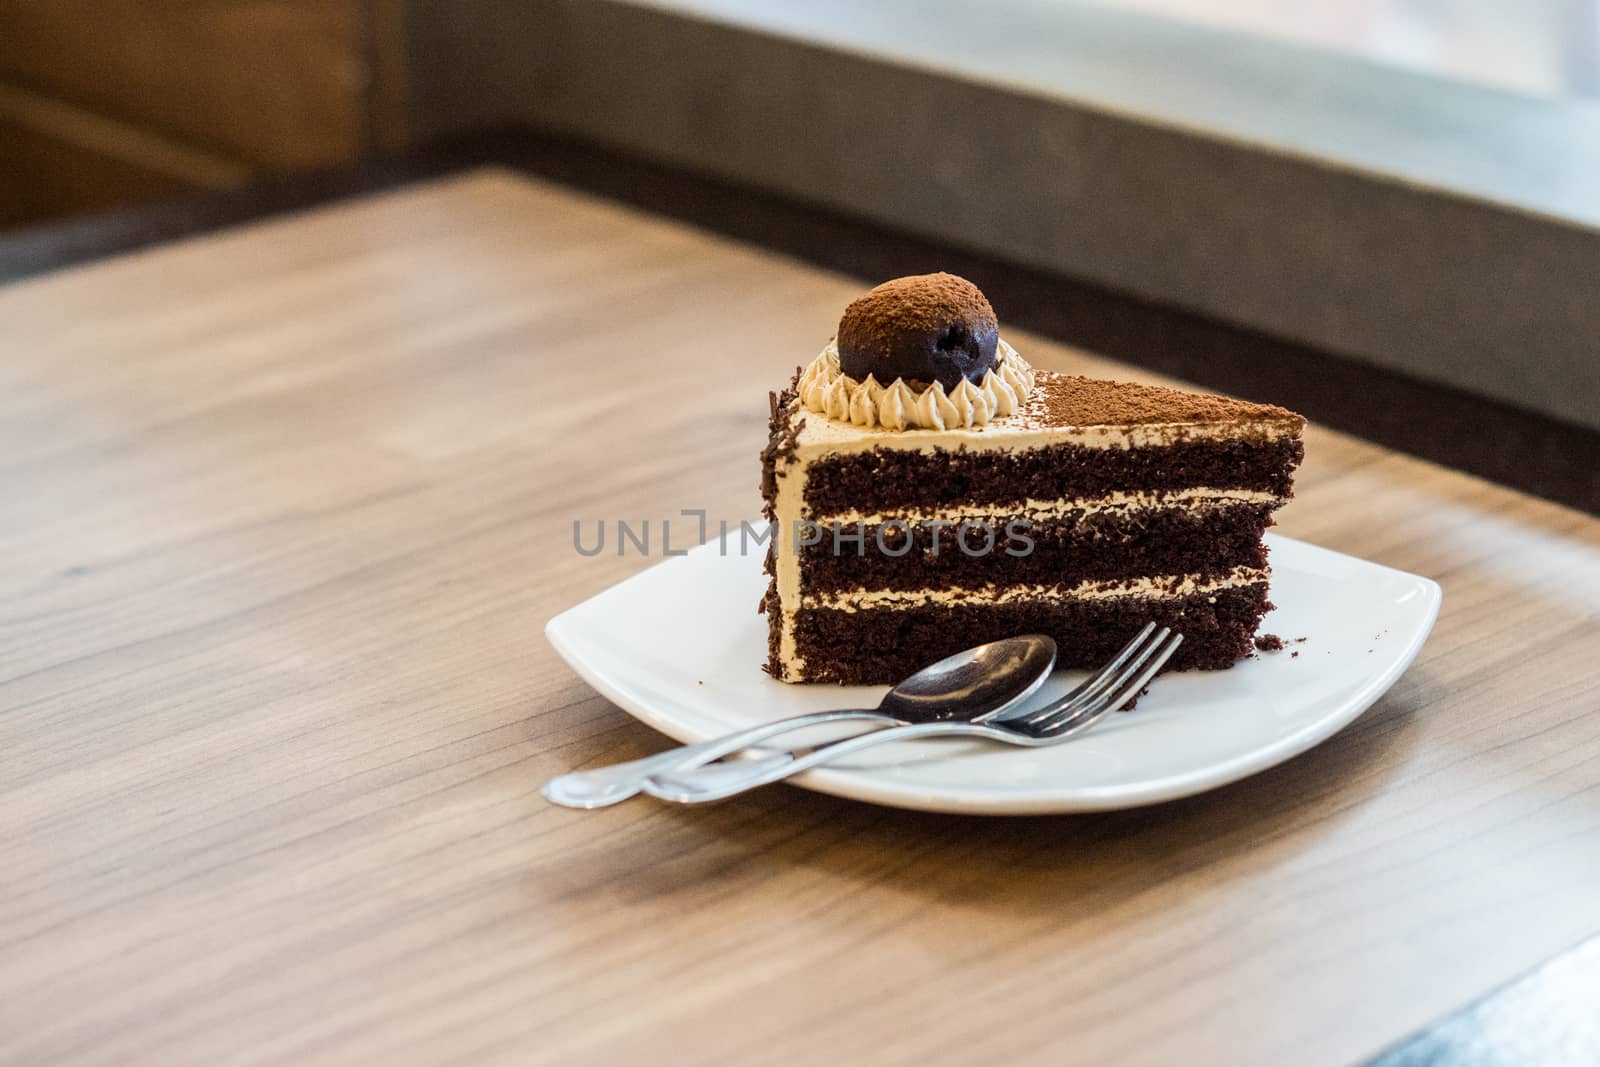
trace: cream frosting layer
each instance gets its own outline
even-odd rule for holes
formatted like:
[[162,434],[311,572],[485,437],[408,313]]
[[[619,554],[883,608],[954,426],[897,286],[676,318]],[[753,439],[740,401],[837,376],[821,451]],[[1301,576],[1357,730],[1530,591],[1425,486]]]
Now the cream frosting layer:
[[1080,512],[1090,514],[1112,511],[1157,510],[1169,508],[1202,509],[1240,504],[1283,504],[1285,499],[1269,492],[1241,489],[1191,488],[1161,492],[1116,492],[1095,498],[1052,500],[1031,499],[1010,505],[980,504],[924,508],[910,508],[873,512],[849,511],[817,516],[813,521],[825,526],[834,523],[872,525],[897,521],[919,523],[981,519],[1023,518],[1033,520],[1046,520]]
[[[1229,440],[1239,437],[1245,428],[1234,422],[1171,422],[1063,425],[1049,414],[1044,389],[1037,387],[1054,372],[1034,370],[1034,388],[1016,412],[978,425],[925,429],[890,430],[878,425],[859,425],[848,420],[820,416],[803,402],[795,405],[789,419],[803,422],[795,440],[794,459],[803,462],[814,456],[852,453],[877,449],[915,450],[926,453],[964,448],[973,451],[1023,451],[1065,444],[1094,449],[1119,449],[1159,447],[1187,441]],[[1299,435],[1301,423],[1297,418],[1252,421],[1247,429],[1254,440],[1271,441]]]
[[802,598],[801,607],[807,609],[823,608],[848,611],[916,608],[934,604],[943,606],[976,604],[987,605],[1006,604],[1020,601],[1101,600],[1134,597],[1145,599],[1173,599],[1267,582],[1270,573],[1269,569],[1239,567],[1223,576],[1208,579],[1200,576],[1171,576],[1137,579],[1094,580],[1069,587],[1029,584],[971,589],[956,587],[931,588],[918,590],[857,590],[808,595]]
[[[780,614],[780,633],[778,655],[778,681],[799,681],[804,675],[804,658],[798,655],[794,630],[800,595],[800,562],[798,554],[792,551],[781,551],[782,544],[774,542],[774,581]],[[790,463],[777,479],[777,489],[773,506],[773,519],[779,531],[794,529],[803,516],[803,503],[809,465]]]
[[804,409],[851,425],[897,432],[912,429],[940,430],[978,426],[1019,412],[1035,386],[1033,368],[1003,339],[998,340],[996,364],[977,385],[964,378],[949,392],[937,381],[917,392],[900,377],[885,386],[870,375],[862,382],[848,376],[841,368],[836,341],[832,341],[802,372],[798,385],[799,396]]

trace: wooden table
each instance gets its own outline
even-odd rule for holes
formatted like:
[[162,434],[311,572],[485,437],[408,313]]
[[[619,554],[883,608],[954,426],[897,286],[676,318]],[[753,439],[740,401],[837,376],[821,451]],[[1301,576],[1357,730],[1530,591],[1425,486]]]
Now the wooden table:
[[[1236,786],[1157,808],[1091,817],[990,820],[879,810],[785,787],[709,810],[638,803],[591,814],[551,808],[533,790],[548,775],[661,749],[665,741],[587,689],[543,642],[546,619],[647,564],[636,556],[582,558],[571,549],[573,519],[753,515],[768,390],[817,348],[860,283],[565,190],[489,170],[106,261],[0,291],[0,1063],[439,1062],[819,1062],[1346,1063],[1366,1056],[1600,928],[1600,520],[1317,428],[1282,532],[1439,579],[1446,591],[1438,629],[1411,672],[1361,720],[1315,751]],[[1129,373],[1089,355],[1017,333],[1035,363],[1089,373]]]

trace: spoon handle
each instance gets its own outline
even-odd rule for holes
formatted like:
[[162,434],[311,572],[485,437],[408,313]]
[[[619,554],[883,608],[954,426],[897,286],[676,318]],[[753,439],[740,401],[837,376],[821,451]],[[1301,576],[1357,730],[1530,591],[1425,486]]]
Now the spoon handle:
[[686,804],[702,803],[720,800],[790,777],[816,766],[887,742],[929,737],[954,736],[976,737],[1019,744],[1032,743],[1021,734],[976,723],[936,722],[909,725],[868,733],[818,746],[804,756],[785,751],[766,757],[724,765],[678,767],[649,775],[643,783],[643,790],[659,799]]
[[756,726],[698,743],[674,748],[662,753],[607,767],[561,775],[547,782],[539,791],[550,802],[567,807],[590,809],[613,805],[636,795],[649,777],[655,774],[689,770],[780,734],[807,727],[840,721],[866,721],[899,726],[900,721],[885,713],[869,709],[841,709],[793,717]]

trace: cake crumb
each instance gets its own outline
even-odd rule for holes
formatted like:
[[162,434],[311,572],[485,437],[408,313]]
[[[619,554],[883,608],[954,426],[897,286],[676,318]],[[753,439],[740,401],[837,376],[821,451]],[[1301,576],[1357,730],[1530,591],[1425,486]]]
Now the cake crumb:
[[1276,634],[1264,634],[1254,638],[1254,644],[1257,649],[1263,652],[1274,652],[1281,651],[1284,647],[1284,640]]
[[1299,654],[1298,650],[1291,652],[1291,658],[1298,658]]

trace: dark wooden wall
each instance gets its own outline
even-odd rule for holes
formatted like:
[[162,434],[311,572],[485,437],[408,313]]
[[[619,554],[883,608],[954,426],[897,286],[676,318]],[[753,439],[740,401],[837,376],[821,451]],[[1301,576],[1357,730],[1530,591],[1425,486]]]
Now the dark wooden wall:
[[324,166],[347,162],[401,137],[399,0],[0,0],[0,226],[10,226],[192,190],[230,185],[263,171]]

